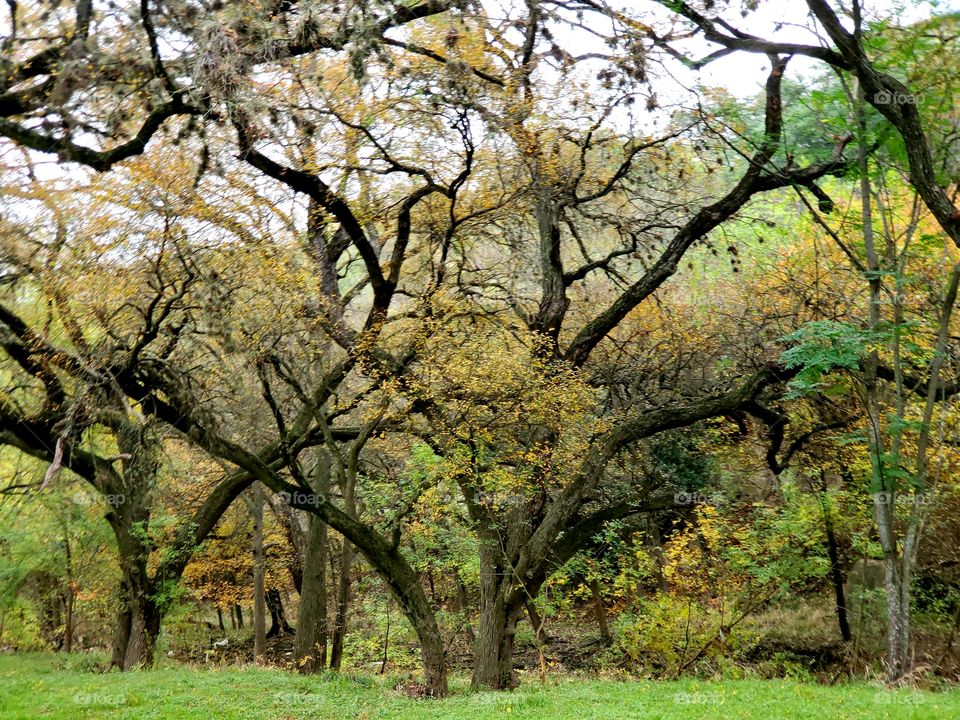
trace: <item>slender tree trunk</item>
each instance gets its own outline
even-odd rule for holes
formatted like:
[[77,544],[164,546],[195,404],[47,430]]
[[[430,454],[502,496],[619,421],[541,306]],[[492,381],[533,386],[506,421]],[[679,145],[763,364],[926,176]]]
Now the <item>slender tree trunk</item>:
[[72,651],[73,639],[74,612],[74,604],[75,594],[73,573],[72,554],[69,535],[65,526],[64,531],[65,565],[66,571],[66,584],[65,597],[63,650],[68,653]]
[[[349,608],[352,581],[351,574],[355,553],[355,547],[344,536],[341,546],[341,556],[335,620],[331,644],[330,665],[331,669],[340,669],[342,664],[344,639],[347,631],[347,616]],[[340,481],[343,494],[344,510],[351,518],[356,518],[357,512],[355,497],[356,467],[356,456],[347,467],[341,466]]]
[[350,482],[343,483],[344,507],[340,509],[325,501],[307,510],[315,514],[345,537],[350,536],[386,583],[415,631],[420,642],[424,673],[426,694],[437,697],[445,696],[448,691],[445,645],[436,619],[434,610],[421,584],[419,576],[402,555],[396,542],[391,543],[358,521],[352,495],[352,480],[356,473],[357,452],[351,452],[350,463],[344,462],[342,456],[335,453],[335,444],[328,438],[327,446],[336,457],[339,470]]
[[851,642],[852,634],[849,626],[844,588],[844,574],[839,554],[839,548],[836,535],[833,517],[833,511],[827,495],[826,471],[820,470],[820,504],[823,518],[827,549],[831,570],[831,576],[835,599],[835,606],[840,633],[844,642]]
[[[909,636],[909,603],[903,605],[904,590],[901,586],[901,556],[895,524],[896,478],[891,478],[886,471],[884,459],[886,452],[877,370],[879,359],[877,351],[873,350],[867,356],[864,366],[864,380],[868,427],[868,447],[870,453],[874,494],[874,513],[880,543],[884,553],[885,589],[888,614],[887,643],[887,677],[890,682],[900,681],[906,671]],[[877,332],[881,321],[882,290],[880,273],[881,267],[874,236],[866,129],[864,93],[862,83],[858,82],[855,108],[859,134],[859,164],[862,213],[862,228],[867,265],[870,296],[869,330]],[[855,24],[858,36],[860,31],[859,5],[855,4]]]
[[63,645],[64,652],[72,652],[74,628],[74,607],[75,595],[71,587],[67,591],[65,614],[64,642]]
[[233,606],[231,617],[235,618],[235,629],[243,629],[244,625],[243,617],[242,608],[238,603]]
[[606,612],[604,607],[600,585],[598,580],[595,578],[590,581],[589,585],[594,603],[595,612],[600,632],[601,641],[604,645],[608,646],[612,644],[613,640],[609,627]]
[[264,500],[262,487],[258,482],[253,489],[253,499],[251,507],[253,519],[253,560],[254,626],[254,662],[260,662],[263,658],[266,648],[266,624],[265,577],[265,560],[263,542],[263,514]]
[[427,575],[428,585],[430,592],[430,596],[432,601],[435,606],[439,606],[437,599],[434,577],[433,572],[432,565],[428,563],[427,568]]
[[535,632],[537,641],[541,643],[545,642],[549,639],[545,629],[545,624],[544,619],[539,613],[533,601],[528,601],[525,606],[530,623]]
[[222,636],[226,636],[226,632],[222,610],[219,606],[216,609],[217,613],[218,625]]
[[[658,587],[661,593],[666,593],[668,589],[666,578],[664,571],[665,561],[663,553],[662,538],[659,523],[659,518],[653,516],[652,523],[652,536],[654,544],[654,555],[657,581]],[[639,559],[635,558],[634,565],[639,572]],[[636,588],[636,600],[638,603],[640,592]]]
[[464,615],[464,633],[468,642],[472,644],[476,641],[470,617],[470,607],[467,589],[459,572],[455,572],[455,577],[457,592],[458,609]]
[[344,539],[342,545],[339,582],[338,586],[336,612],[331,646],[330,665],[331,669],[340,669],[342,664],[344,638],[347,631],[347,617],[349,608],[351,587],[352,582],[351,573],[355,552],[351,543]]
[[326,585],[327,525],[315,515],[309,515],[308,538],[302,575],[301,601],[294,650],[294,658],[299,671],[303,674],[315,673],[326,665],[327,653],[327,596]]

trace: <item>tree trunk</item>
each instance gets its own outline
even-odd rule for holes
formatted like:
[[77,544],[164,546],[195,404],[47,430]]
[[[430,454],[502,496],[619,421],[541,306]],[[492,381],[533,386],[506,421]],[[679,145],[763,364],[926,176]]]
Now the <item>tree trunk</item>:
[[596,616],[600,632],[601,642],[607,646],[611,645],[613,641],[608,622],[603,602],[599,581],[595,578],[589,582],[589,585],[594,603]]
[[352,544],[344,538],[342,545],[340,572],[338,587],[336,613],[331,646],[330,667],[339,670],[342,664],[343,646],[347,628],[347,616],[349,608],[351,584],[351,570],[355,554]]
[[[658,588],[662,594],[668,592],[668,587],[664,570],[665,564],[665,559],[663,554],[662,537],[659,518],[654,516],[652,522],[652,537],[654,545],[653,550]],[[637,606],[639,602],[640,592],[638,587],[634,588],[635,593],[633,607]],[[639,560],[634,553],[634,567],[639,572]]]
[[895,494],[891,493],[885,498],[887,502],[875,502],[875,512],[880,540],[884,550],[884,585],[887,609],[887,680],[892,683],[900,681],[909,669],[910,615],[909,570],[903,567],[907,564],[896,550],[896,535],[893,527],[894,517]]
[[[892,448],[885,445],[886,436],[890,429],[882,421],[877,369],[879,362],[878,352],[873,350],[867,355],[864,367],[864,387],[868,424],[868,444],[871,461],[871,484],[874,490],[874,515],[880,543],[884,551],[885,588],[888,613],[887,644],[887,677],[890,682],[900,681],[907,669],[907,655],[909,643],[909,602],[904,604],[903,599],[909,597],[909,576],[906,587],[902,586],[903,577],[895,514],[897,478],[887,471],[885,457],[888,453],[896,458],[898,451],[899,431],[893,431]],[[870,296],[869,330],[875,333],[880,326],[882,305],[880,272],[881,267],[874,236],[871,200],[871,186],[866,139],[866,128],[864,88],[862,82],[858,82],[855,107],[859,136],[859,162],[862,215],[862,229],[867,265]],[[902,394],[898,392],[898,417],[903,419]],[[894,373],[900,378],[900,364],[894,361]],[[859,16],[857,22],[859,33]]]
[[135,603],[130,618],[131,622],[128,641],[123,666],[123,670],[129,670],[139,667],[148,667],[153,664],[156,645],[160,630],[161,622],[161,616],[150,599],[143,599]]
[[293,627],[289,623],[286,617],[280,592],[275,588],[267,591],[265,594],[266,605],[271,618],[271,624],[270,628],[267,632],[266,637],[269,638],[284,634],[292,634],[295,632]]
[[499,690],[517,687],[518,679],[513,670],[513,654],[517,620],[522,613],[523,606],[509,606],[507,600],[512,585],[499,562],[498,548],[486,549],[482,547],[480,581],[481,600],[472,679],[473,686]]
[[231,616],[235,618],[235,623],[236,629],[243,629],[244,625],[243,618],[242,608],[239,604],[235,604],[233,608]]
[[407,617],[411,620],[421,645],[422,660],[424,669],[426,694],[431,697],[445,697],[448,692],[445,646],[434,616],[431,611],[423,615],[416,607],[407,607],[406,611]]
[[226,632],[222,610],[219,606],[216,608],[217,612],[218,625],[222,636],[226,637]]
[[294,658],[300,674],[309,674],[317,672],[326,665],[327,653],[327,595],[326,586],[327,526],[320,518],[311,514],[308,519],[308,538],[302,575],[301,600],[294,650]]
[[125,671],[141,667],[148,667],[153,664],[157,641],[161,626],[162,614],[153,601],[149,592],[131,590],[134,586],[125,581],[121,590],[122,604],[115,627],[111,663],[111,667]]
[[[115,622],[110,668],[123,669],[125,655],[130,636],[131,616],[132,614],[128,605],[124,603],[119,612]],[[121,584],[120,596],[124,597],[124,591]]]
[[475,642],[475,637],[470,619],[470,608],[467,589],[459,572],[454,571],[457,590],[458,609],[464,615],[464,633],[468,642],[472,644]]
[[852,634],[849,626],[844,588],[844,574],[839,555],[839,549],[833,519],[833,514],[827,495],[826,473],[821,469],[820,476],[821,483],[820,492],[820,504],[824,522],[827,550],[831,568],[831,575],[835,599],[835,605],[839,628],[843,642],[851,642]]
[[439,607],[436,591],[434,577],[432,569],[432,565],[428,563],[427,568],[427,577],[430,594],[431,599],[435,607]]
[[[347,615],[349,607],[351,584],[351,572],[355,554],[354,546],[344,536],[341,546],[341,557],[335,621],[331,645],[330,668],[339,670],[342,664],[343,645],[347,627]],[[343,498],[345,512],[352,518],[356,518],[357,512],[355,497],[356,467],[355,458],[346,468],[341,464],[340,482]]]
[[72,651],[73,640],[74,612],[74,604],[75,594],[73,573],[72,552],[68,533],[65,526],[64,531],[65,565],[66,573],[66,579],[64,617],[63,651],[68,653]]
[[144,547],[142,535],[128,530],[136,525],[129,518],[116,522],[117,518],[113,517],[115,533],[117,537],[122,576],[120,588],[120,607],[115,627],[111,666],[123,670],[128,670],[138,667],[148,667],[153,664],[156,645],[160,630],[163,611],[155,602],[156,593],[147,568],[148,550]]
[[263,542],[263,508],[264,504],[263,487],[258,483],[253,490],[253,501],[251,507],[253,519],[253,559],[254,629],[254,662],[262,661],[266,648],[266,623],[265,616],[266,612],[265,593],[265,560]]
[[548,635],[545,630],[545,622],[543,617],[539,614],[533,601],[528,601],[525,605],[529,620],[533,628],[538,642],[543,643],[549,639]]
[[501,596],[482,602],[479,620],[472,681],[474,687],[499,690],[515,688],[520,684],[513,668],[513,657],[516,623],[520,613],[520,608],[507,608]]
[[64,652],[72,652],[74,620],[74,593],[72,587],[67,590],[65,606],[65,614],[64,629],[63,648]]

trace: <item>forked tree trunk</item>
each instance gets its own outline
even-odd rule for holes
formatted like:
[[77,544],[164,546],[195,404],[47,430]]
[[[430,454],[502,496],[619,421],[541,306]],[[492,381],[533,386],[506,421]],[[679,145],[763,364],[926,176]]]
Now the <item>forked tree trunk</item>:
[[163,611],[156,603],[156,591],[147,569],[148,550],[141,534],[127,531],[143,520],[139,514],[120,519],[115,516],[110,517],[117,538],[122,576],[119,592],[120,608],[115,626],[111,666],[123,670],[128,670],[138,667],[150,667],[153,663],[157,640],[160,632]]
[[111,663],[111,667],[126,671],[140,667],[148,667],[153,665],[157,641],[161,627],[162,613],[156,606],[152,598],[151,588],[147,588],[125,581],[121,590],[122,607],[118,615],[115,627]]
[[271,624],[270,628],[267,632],[266,637],[269,638],[284,634],[293,634],[294,630],[290,625],[286,617],[280,592],[277,589],[273,588],[265,592],[266,605],[270,615],[271,620]]
[[512,585],[498,561],[497,548],[481,549],[481,563],[480,582],[481,600],[472,679],[473,686],[499,690],[516,687],[519,683],[513,668],[513,658],[516,624],[524,609],[523,604],[509,605],[508,600]]

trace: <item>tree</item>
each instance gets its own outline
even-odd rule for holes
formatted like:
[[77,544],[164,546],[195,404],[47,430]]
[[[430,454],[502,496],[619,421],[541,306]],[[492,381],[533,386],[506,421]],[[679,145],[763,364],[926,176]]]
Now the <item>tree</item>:
[[[790,374],[766,359],[698,387],[675,387],[623,404],[598,369],[627,372],[633,368],[610,348],[696,244],[738,215],[760,193],[790,187],[814,187],[824,176],[846,172],[848,135],[803,165],[784,151],[782,81],[790,54],[806,54],[857,73],[868,94],[903,88],[878,71],[824,3],[809,3],[839,50],[770,43],[730,31],[682,3],[665,3],[723,48],[763,52],[769,58],[761,132],[743,137],[708,112],[649,135],[619,126],[617,116],[641,99],[652,114],[660,103],[648,73],[648,53],[661,53],[697,65],[670,45],[675,38],[601,4],[529,2],[503,20],[460,2],[314,4],[307,13],[296,3],[235,3],[212,12],[186,1],[164,12],[150,6],[101,14],[86,0],[12,23],[0,103],[0,134],[17,144],[103,173],[140,155],[181,158],[183,194],[215,197],[226,187],[273,180],[270,192],[251,192],[256,209],[268,216],[293,192],[290,211],[259,227],[247,214],[187,203],[180,216],[217,222],[245,244],[255,230],[304,229],[313,265],[290,299],[302,320],[280,330],[253,313],[196,312],[191,291],[197,258],[241,261],[233,247],[205,254],[187,242],[139,333],[108,337],[108,359],[96,365],[114,400],[232,467],[222,499],[256,480],[338,531],[382,575],[421,640],[428,693],[446,693],[444,646],[435,614],[401,541],[404,514],[381,524],[351,507],[363,433],[371,433],[380,402],[447,460],[456,461],[461,495],[481,544],[481,613],[473,682],[500,689],[512,683],[512,637],[517,619],[556,566],[582,548],[604,523],[643,510],[643,499],[624,491],[611,503],[605,493],[610,465],[625,448],[657,433],[747,409]],[[472,323],[511,311],[520,322],[493,324],[494,359],[507,348],[518,355],[523,389],[539,384],[580,398],[595,389],[597,406],[551,417],[535,406],[532,420],[499,426],[487,448],[463,431],[484,414],[485,391],[454,377],[452,396],[440,397],[420,381],[435,360],[423,333],[445,331],[459,344]],[[53,395],[57,373],[84,378],[83,352],[50,341],[13,313],[0,318],[18,340],[7,353]],[[340,501],[314,491],[299,456],[321,441],[340,460]],[[558,30],[579,32],[589,11],[613,25],[603,52],[575,56],[557,41]],[[955,222],[932,178],[925,146],[909,150],[913,181],[941,223]],[[507,507],[483,503],[487,465],[536,488]],[[881,110],[906,136],[923,139],[922,120],[908,103],[897,101]],[[535,391],[516,399],[494,384],[492,416],[543,402]],[[232,275],[246,308],[276,294]],[[728,155],[727,172],[689,171],[706,154]],[[248,331],[233,354],[231,337],[212,318]],[[519,270],[503,272],[495,252],[513,249]],[[595,432],[579,436],[564,422],[587,415]],[[600,66],[595,85],[565,94],[588,71]],[[202,287],[215,297],[218,277],[205,265]],[[464,422],[453,413],[460,392],[471,405]],[[55,460],[55,430],[49,425],[45,455]],[[587,234],[605,246],[600,257],[583,243]],[[350,59],[348,74],[322,53]],[[340,588],[349,591],[349,561],[344,561]],[[572,463],[565,443],[574,441],[582,456]],[[256,403],[242,408],[221,387]],[[158,219],[165,211],[140,207],[137,212]],[[561,101],[569,98],[577,116],[566,117]],[[32,33],[45,22],[54,32]]]

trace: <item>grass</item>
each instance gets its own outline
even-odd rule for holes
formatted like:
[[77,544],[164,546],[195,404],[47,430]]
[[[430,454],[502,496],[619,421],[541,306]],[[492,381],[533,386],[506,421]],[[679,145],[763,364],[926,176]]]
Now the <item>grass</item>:
[[444,700],[410,700],[393,691],[388,680],[375,676],[329,675],[305,678],[278,670],[251,668],[209,669],[170,666],[154,670],[121,674],[92,672],[90,661],[81,656],[23,655],[0,655],[0,719],[62,718],[71,720],[111,718],[229,720],[355,719],[432,720],[515,718],[552,720],[756,718],[760,720],[883,718],[960,718],[960,692],[930,693],[905,690],[889,691],[865,684],[828,686],[781,681],[643,682],[564,678],[543,686],[530,679],[517,692],[470,692],[465,679],[459,678],[453,683],[453,696]]

